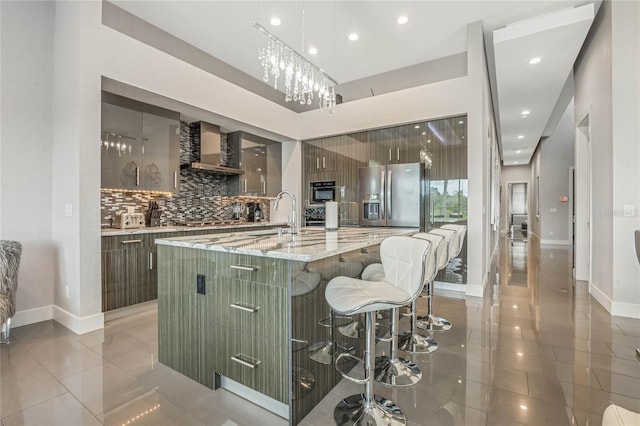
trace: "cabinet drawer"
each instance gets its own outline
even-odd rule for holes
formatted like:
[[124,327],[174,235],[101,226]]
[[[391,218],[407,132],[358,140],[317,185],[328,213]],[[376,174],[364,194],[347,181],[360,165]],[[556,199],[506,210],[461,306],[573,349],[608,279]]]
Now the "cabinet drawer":
[[208,304],[207,309],[210,321],[238,332],[244,333],[277,345],[286,345],[287,331],[287,294],[286,289],[264,284],[237,280],[233,279],[216,278],[214,294],[208,295]]
[[208,346],[208,356],[214,356],[214,371],[244,385],[284,403],[288,403],[287,346],[279,346],[224,327],[216,327],[213,333],[213,339]]
[[215,252],[208,252],[210,260],[214,262],[215,266],[215,273],[217,277],[221,277],[267,284],[283,288],[287,287],[287,261],[270,258],[238,254]]
[[131,235],[127,235],[105,236],[101,237],[101,243],[102,251],[113,250],[134,250],[139,248],[145,246],[146,239],[144,234],[135,234]]

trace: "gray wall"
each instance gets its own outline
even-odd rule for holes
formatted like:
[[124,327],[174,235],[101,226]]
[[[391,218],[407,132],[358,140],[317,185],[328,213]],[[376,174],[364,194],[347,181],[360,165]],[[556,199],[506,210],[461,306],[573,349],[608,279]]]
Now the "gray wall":
[[540,144],[540,236],[542,244],[571,244],[571,202],[560,202],[560,196],[570,197],[570,184],[569,175],[570,169],[574,164],[574,130],[573,121],[574,111],[573,102],[571,102],[564,113],[553,133]]
[[[591,280],[590,293],[613,315],[640,317],[640,267],[634,255],[633,231],[640,228],[638,212],[640,201],[640,109],[640,5],[636,2],[604,1],[574,68],[575,84],[575,124],[579,124],[585,116],[589,117],[588,128],[591,150],[586,149],[586,144],[577,133],[576,140],[576,172],[577,190],[576,279]],[[586,181],[591,157],[591,213],[587,202]],[[585,223],[590,220],[591,226],[592,253],[590,278],[589,273],[588,229]],[[633,206],[633,215],[624,216],[624,206]]]
[[[16,239],[24,245],[19,276],[17,303],[18,314],[14,320],[14,326],[25,322],[32,322],[50,317],[53,300],[54,267],[58,253],[52,241],[52,132],[53,62],[54,2],[18,2],[1,1],[0,5],[1,71],[1,105],[2,117],[0,141],[0,239]],[[33,308],[42,308],[47,312],[39,311]]]

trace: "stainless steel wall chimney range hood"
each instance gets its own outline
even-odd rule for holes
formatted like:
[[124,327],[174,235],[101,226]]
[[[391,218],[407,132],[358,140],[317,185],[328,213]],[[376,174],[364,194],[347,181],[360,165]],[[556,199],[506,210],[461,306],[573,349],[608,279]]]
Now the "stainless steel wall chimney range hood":
[[227,152],[228,146],[222,146],[219,126],[201,121],[191,125],[191,143],[200,147],[200,161],[193,162],[189,165],[193,169],[205,170],[224,175],[243,175],[245,171],[227,163],[229,156]]

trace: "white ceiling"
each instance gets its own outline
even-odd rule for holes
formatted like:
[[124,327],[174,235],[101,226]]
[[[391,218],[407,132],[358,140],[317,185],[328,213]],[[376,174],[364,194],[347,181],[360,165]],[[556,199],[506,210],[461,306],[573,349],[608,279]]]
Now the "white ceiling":
[[[589,2],[567,0],[459,1],[446,0],[434,1],[328,1],[318,0],[296,1],[183,1],[171,0],[153,1],[110,0],[115,5],[255,78],[261,80],[262,72],[258,58],[258,49],[266,45],[266,38],[251,25],[255,20],[303,54],[312,62],[322,68],[341,84],[356,81],[464,52],[467,46],[466,25],[481,20],[486,35],[509,24]],[[501,86],[498,78],[498,98],[503,95],[508,99],[511,84]],[[531,45],[546,41],[548,37],[526,37]],[[510,52],[502,54],[502,43],[498,45],[501,59],[508,63]],[[407,24],[399,25],[396,21],[401,14],[410,18]],[[280,18],[281,26],[273,27],[269,22],[274,15]],[[318,49],[318,55],[312,56],[306,52],[311,44]],[[354,42],[346,38],[352,32],[357,32],[360,38]],[[532,86],[531,81],[522,79],[519,83]],[[500,106],[500,117],[504,110]]]
[[[495,75],[498,99],[503,163],[507,165],[528,164],[548,122],[590,27],[595,15],[595,9],[593,3],[579,7],[567,9],[507,26],[493,32],[493,47],[495,62]],[[540,58],[540,63],[530,65],[530,60],[535,57]],[[530,111],[523,115],[523,111]]]

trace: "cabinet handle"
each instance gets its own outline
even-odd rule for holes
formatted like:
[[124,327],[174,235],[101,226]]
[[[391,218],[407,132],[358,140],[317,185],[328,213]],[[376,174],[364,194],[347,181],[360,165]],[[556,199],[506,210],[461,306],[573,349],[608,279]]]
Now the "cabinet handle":
[[258,268],[257,267],[241,265],[230,265],[230,268],[233,269],[248,271],[254,272],[258,270]]
[[316,162],[316,168],[319,169],[320,167],[320,159],[321,158],[317,157]]
[[131,240],[121,241],[121,244],[127,244],[142,243],[142,240],[138,239],[139,240]]
[[254,313],[255,313],[261,308],[258,306],[252,306],[243,304],[239,302],[234,303],[230,304],[230,307],[247,312]]
[[149,256],[148,260],[149,264],[149,270],[153,270],[153,252],[149,252]]
[[238,354],[230,357],[233,361],[238,363],[244,366],[254,369],[258,367],[261,362],[260,360],[255,360],[255,362],[246,361],[241,358],[241,357],[245,356],[244,355],[240,353]]
[[262,184],[262,194],[265,195],[266,193],[266,181],[263,181]]
[[400,149],[398,146],[397,151],[397,160],[399,163],[400,159]]
[[389,162],[393,161],[392,160],[392,154],[391,150],[392,151],[390,147],[389,149]]
[[246,193],[247,191],[247,179],[244,179],[244,188],[243,192]]
[[140,168],[138,167],[136,167],[136,186],[139,186],[140,184]]
[[322,160],[322,168],[325,169],[326,167],[325,161],[325,157],[323,157]]
[[174,171],[174,189],[177,189],[178,185],[178,172],[176,171]]

